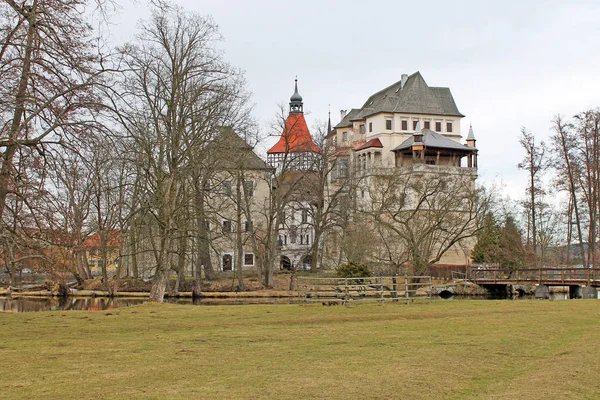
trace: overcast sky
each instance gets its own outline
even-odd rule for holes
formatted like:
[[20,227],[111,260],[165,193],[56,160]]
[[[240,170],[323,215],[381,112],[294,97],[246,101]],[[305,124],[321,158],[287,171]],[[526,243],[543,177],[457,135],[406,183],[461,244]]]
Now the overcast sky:
[[[333,124],[339,122],[339,109],[359,108],[371,94],[399,80],[402,74],[420,71],[429,86],[449,87],[460,111],[466,115],[461,126],[464,138],[471,122],[478,142],[480,175],[485,181],[503,181],[506,193],[514,198],[521,197],[526,185],[526,175],[515,166],[524,157],[517,140],[523,125],[541,139],[548,139],[551,120],[556,113],[570,117],[575,113],[600,106],[600,22],[600,1],[508,0],[497,2],[463,0],[406,2],[394,1],[318,1],[244,0],[206,1],[176,0],[182,7],[203,14],[211,14],[225,39],[221,45],[227,61],[245,70],[255,106],[255,117],[266,130],[277,112],[279,103],[287,105],[297,75],[309,127],[316,121],[325,121],[330,104]],[[114,19],[116,26],[111,33],[115,41],[129,40],[135,32],[137,19],[149,16],[147,4],[142,0],[134,4],[123,1],[123,9]]]

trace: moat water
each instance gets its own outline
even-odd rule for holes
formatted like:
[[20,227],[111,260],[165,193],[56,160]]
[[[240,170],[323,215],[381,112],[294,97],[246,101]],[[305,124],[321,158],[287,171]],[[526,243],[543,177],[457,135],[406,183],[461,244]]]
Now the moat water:
[[[24,312],[47,311],[78,310],[97,311],[108,310],[142,304],[146,302],[147,298],[131,298],[119,297],[115,298],[97,297],[69,297],[65,298],[45,297],[22,297],[18,298],[0,297],[0,312]],[[268,298],[220,299],[165,298],[164,302],[172,304],[197,305],[236,305],[259,304],[291,304],[299,302],[296,298]]]
[[[22,298],[0,297],[0,312],[24,312],[47,311],[76,310],[99,311],[142,304],[148,300],[145,298],[133,298],[79,297],[56,298],[52,297],[30,297]],[[165,298],[165,303],[188,305],[201,305],[205,306],[216,305],[237,305],[260,304],[297,304],[302,302],[297,298],[267,298],[219,299]],[[443,299],[434,295],[434,301],[454,301],[477,300],[523,300],[534,299],[534,295],[528,295],[516,297],[489,296],[453,296],[448,299]],[[550,293],[550,300],[568,300],[568,293]]]

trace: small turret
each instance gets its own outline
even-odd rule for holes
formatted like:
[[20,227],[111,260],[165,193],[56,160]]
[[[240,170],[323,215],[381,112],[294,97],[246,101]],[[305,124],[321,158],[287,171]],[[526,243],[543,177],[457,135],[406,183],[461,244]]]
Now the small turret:
[[472,125],[470,125],[470,127],[467,138],[467,147],[470,147],[475,148],[476,146],[476,141],[473,130]]

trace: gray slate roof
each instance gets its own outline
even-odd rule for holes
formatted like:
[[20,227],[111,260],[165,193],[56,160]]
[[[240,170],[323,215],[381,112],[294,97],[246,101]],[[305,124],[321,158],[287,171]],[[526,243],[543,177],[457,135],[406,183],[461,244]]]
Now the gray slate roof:
[[[429,87],[423,78],[419,71],[409,76],[403,88],[401,86],[401,80],[382,90],[370,96],[358,113],[352,117],[349,121],[363,119],[367,116],[383,112],[398,113],[421,114],[428,114],[464,117],[457,108],[449,88],[441,87]],[[345,117],[340,124],[346,120]]]
[[[422,130],[423,138],[423,142],[426,147],[431,148],[450,149],[455,150],[470,151],[474,151],[477,149],[470,147],[466,146],[448,138],[436,132],[426,129]],[[398,146],[391,151],[409,150],[414,142],[414,136],[412,136],[406,140]]]
[[274,168],[263,160],[254,152],[253,148],[230,127],[222,127],[212,143],[214,148],[218,166],[223,169],[242,170],[270,170]]
[[358,109],[351,109],[346,115],[334,128],[352,127],[352,123],[351,121],[356,118],[353,118],[362,110]]

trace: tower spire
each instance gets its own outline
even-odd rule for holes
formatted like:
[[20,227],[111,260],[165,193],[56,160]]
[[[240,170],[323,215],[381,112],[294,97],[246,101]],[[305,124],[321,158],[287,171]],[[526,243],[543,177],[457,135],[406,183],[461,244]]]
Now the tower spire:
[[298,80],[296,76],[295,83],[295,90],[293,95],[291,96],[289,106],[290,104],[290,114],[303,113],[303,105],[302,98],[298,91],[298,83],[297,85]]
[[331,123],[331,107],[329,103],[328,120],[327,135],[329,135],[330,134],[332,130]]

